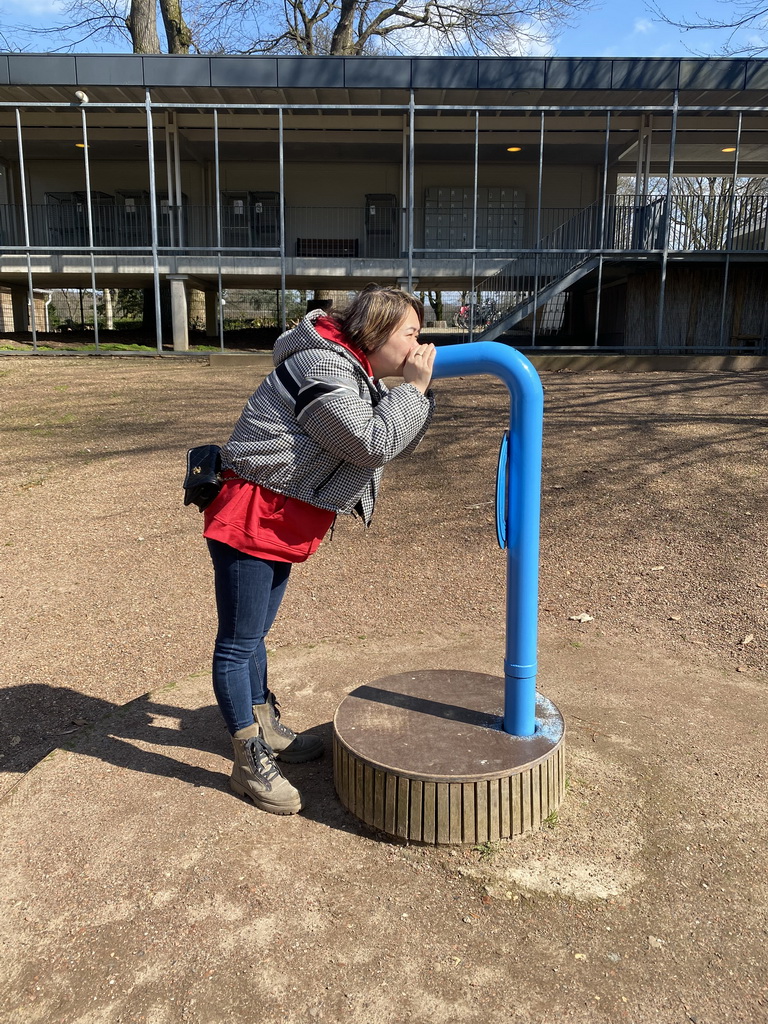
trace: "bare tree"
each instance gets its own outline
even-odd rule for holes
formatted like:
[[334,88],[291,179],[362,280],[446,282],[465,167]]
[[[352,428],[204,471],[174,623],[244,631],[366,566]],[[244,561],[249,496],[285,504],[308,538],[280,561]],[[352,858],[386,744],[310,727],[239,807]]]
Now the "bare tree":
[[[663,8],[654,0],[647,3],[648,8],[658,20],[687,32],[702,31],[715,31],[725,36],[725,42],[718,48],[718,52],[724,55],[745,55],[754,56],[768,51],[768,32],[766,32],[766,22],[768,18],[768,4],[763,0],[730,0],[730,3],[723,3],[724,16],[720,19],[695,13],[689,18],[676,19],[665,12]],[[751,30],[747,36],[741,36],[747,30]]]
[[[179,54],[188,54],[193,44],[192,34],[182,14],[181,0],[66,0],[61,6],[61,21],[57,26],[29,27],[22,30],[32,37],[56,37],[66,30],[68,42],[58,49],[70,49],[93,39],[130,44],[133,52],[139,54],[158,54],[164,52]],[[162,19],[166,40],[166,51],[162,48],[158,31],[158,5]]]
[[[670,222],[670,238],[675,248],[699,251],[718,251],[726,248],[736,241],[737,247],[748,248],[747,241],[756,231],[765,231],[768,214],[768,176],[737,176],[734,182],[733,175],[673,175],[668,203]],[[667,193],[667,180],[665,176],[649,178],[647,198],[664,197]],[[617,191],[619,195],[630,196],[634,194],[634,175],[619,178]]]
[[160,7],[167,40],[167,52],[171,54],[185,54],[189,53],[193,40],[191,31],[185,21],[182,13],[181,0],[159,0]]
[[[541,44],[574,13],[590,7],[591,0],[404,0],[223,0],[210,9],[203,32],[206,50],[224,50],[247,53],[267,52],[353,56],[375,53],[434,53],[515,55],[524,52],[534,42]],[[248,41],[241,35],[254,20],[261,29]],[[236,23],[241,34],[239,45],[233,45],[232,26]]]
[[[130,34],[134,53],[147,54],[156,54],[161,52],[157,26],[157,13],[155,0],[131,0],[129,13],[125,20],[125,24]],[[74,0],[79,4],[83,0]],[[84,0],[89,4],[91,0]]]
[[436,321],[444,321],[443,293],[439,290],[433,291],[420,291],[419,294],[422,303],[427,302],[433,311]]
[[[192,47],[198,52],[255,54],[266,53],[326,54],[348,56],[377,53],[478,54],[517,55],[541,48],[573,14],[589,8],[595,0],[216,0],[212,5],[199,0],[63,0],[59,26],[27,29],[28,34],[53,36],[67,30],[69,49],[93,38],[129,42],[135,53],[188,53]],[[158,7],[161,14],[165,38],[164,52],[158,31]]]

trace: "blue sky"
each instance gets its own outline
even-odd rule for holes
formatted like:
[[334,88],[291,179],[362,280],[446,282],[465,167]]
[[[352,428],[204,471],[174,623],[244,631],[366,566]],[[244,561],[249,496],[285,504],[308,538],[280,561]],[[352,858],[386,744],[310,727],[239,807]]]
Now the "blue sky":
[[[556,39],[545,39],[530,52],[543,55],[608,57],[717,55],[727,38],[727,33],[710,31],[685,32],[661,22],[643,2],[617,4],[615,0],[597,0],[596,6],[589,12],[577,15]],[[50,26],[56,23],[61,0],[0,0],[0,28],[10,42],[22,45],[24,49],[42,51],[61,45],[62,37],[58,37],[55,44],[47,37],[38,37],[34,42],[13,32],[11,27],[23,23]],[[737,0],[662,0],[662,5],[669,16],[692,19],[697,15],[724,20]],[[129,52],[128,44],[98,43],[92,40],[75,48],[81,52]],[[740,38],[746,41],[765,38],[768,43],[768,18],[764,30],[753,27],[742,32]]]
[[[609,57],[718,55],[728,36],[728,32],[704,31],[686,32],[660,22],[657,16],[642,3],[617,4],[614,0],[605,0],[600,6],[574,20],[553,43],[552,52],[560,56],[588,56]],[[720,21],[728,20],[734,4],[717,0],[667,0],[661,4],[668,17],[680,20],[698,20],[698,15]],[[764,37],[768,41],[768,25],[764,31],[754,27],[740,33],[739,39],[750,42]]]

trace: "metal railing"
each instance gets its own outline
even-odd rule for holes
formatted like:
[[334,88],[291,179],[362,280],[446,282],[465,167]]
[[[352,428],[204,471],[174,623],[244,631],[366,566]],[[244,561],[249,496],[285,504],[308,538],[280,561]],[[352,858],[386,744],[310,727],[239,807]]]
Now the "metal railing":
[[[472,209],[415,209],[414,257],[459,258],[476,254],[495,259],[522,253],[661,252],[669,219],[668,250],[672,252],[765,252],[768,248],[768,196],[618,196],[607,196],[604,214],[600,201],[584,208],[509,209],[479,208],[476,231]],[[380,211],[376,221],[361,207],[285,207],[286,256],[305,258],[392,258],[405,256],[402,210],[392,208]],[[281,250],[279,209],[277,205],[221,209],[221,239],[218,245],[216,206],[172,206],[158,205],[158,249],[169,251],[278,255]],[[93,211],[93,248],[103,252],[152,251],[151,211],[148,205],[124,206],[95,202]],[[28,206],[30,248],[69,251],[90,250],[86,204],[45,204]],[[0,246],[26,252],[22,207],[0,204]]]
[[558,333],[564,322],[567,290],[598,266],[601,257],[620,258],[624,253],[663,254],[666,242],[667,252],[706,252],[710,253],[765,252],[768,247],[768,196],[691,195],[655,196],[610,196],[574,213],[543,236],[533,249],[521,252],[498,271],[483,278],[477,288],[479,300],[471,305],[466,317],[469,336],[495,337],[497,332],[515,327],[525,320],[521,333],[544,335]]

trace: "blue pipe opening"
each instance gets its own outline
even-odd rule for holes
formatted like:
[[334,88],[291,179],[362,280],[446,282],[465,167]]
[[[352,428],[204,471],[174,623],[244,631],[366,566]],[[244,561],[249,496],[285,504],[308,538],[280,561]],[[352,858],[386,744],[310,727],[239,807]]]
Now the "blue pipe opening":
[[434,378],[489,374],[500,378],[510,391],[509,454],[506,521],[507,579],[504,722],[503,730],[514,735],[529,736],[535,732],[537,653],[539,537],[543,419],[543,387],[534,366],[518,350],[496,342],[478,342],[438,348],[433,371]]

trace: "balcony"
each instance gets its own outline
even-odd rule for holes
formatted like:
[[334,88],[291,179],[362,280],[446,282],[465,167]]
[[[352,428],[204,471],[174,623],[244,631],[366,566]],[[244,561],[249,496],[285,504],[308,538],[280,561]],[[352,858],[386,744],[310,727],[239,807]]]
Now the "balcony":
[[[309,269],[316,262],[406,260],[411,252],[414,260],[467,260],[473,256],[502,261],[525,253],[572,252],[646,255],[663,252],[668,223],[668,251],[676,253],[764,253],[768,247],[768,196],[706,197],[692,195],[667,197],[610,196],[585,208],[493,209],[414,208],[412,242],[408,211],[393,207],[286,207],[284,213],[285,247],[281,246],[280,206],[267,202],[234,207],[157,204],[156,250],[162,256],[227,257],[235,261],[285,257]],[[152,213],[149,205],[121,205],[101,193],[91,207],[91,224],[86,202],[50,203],[28,206],[27,229],[20,205],[0,205],[0,246],[6,259],[10,253],[122,255],[144,257],[153,255]]]

